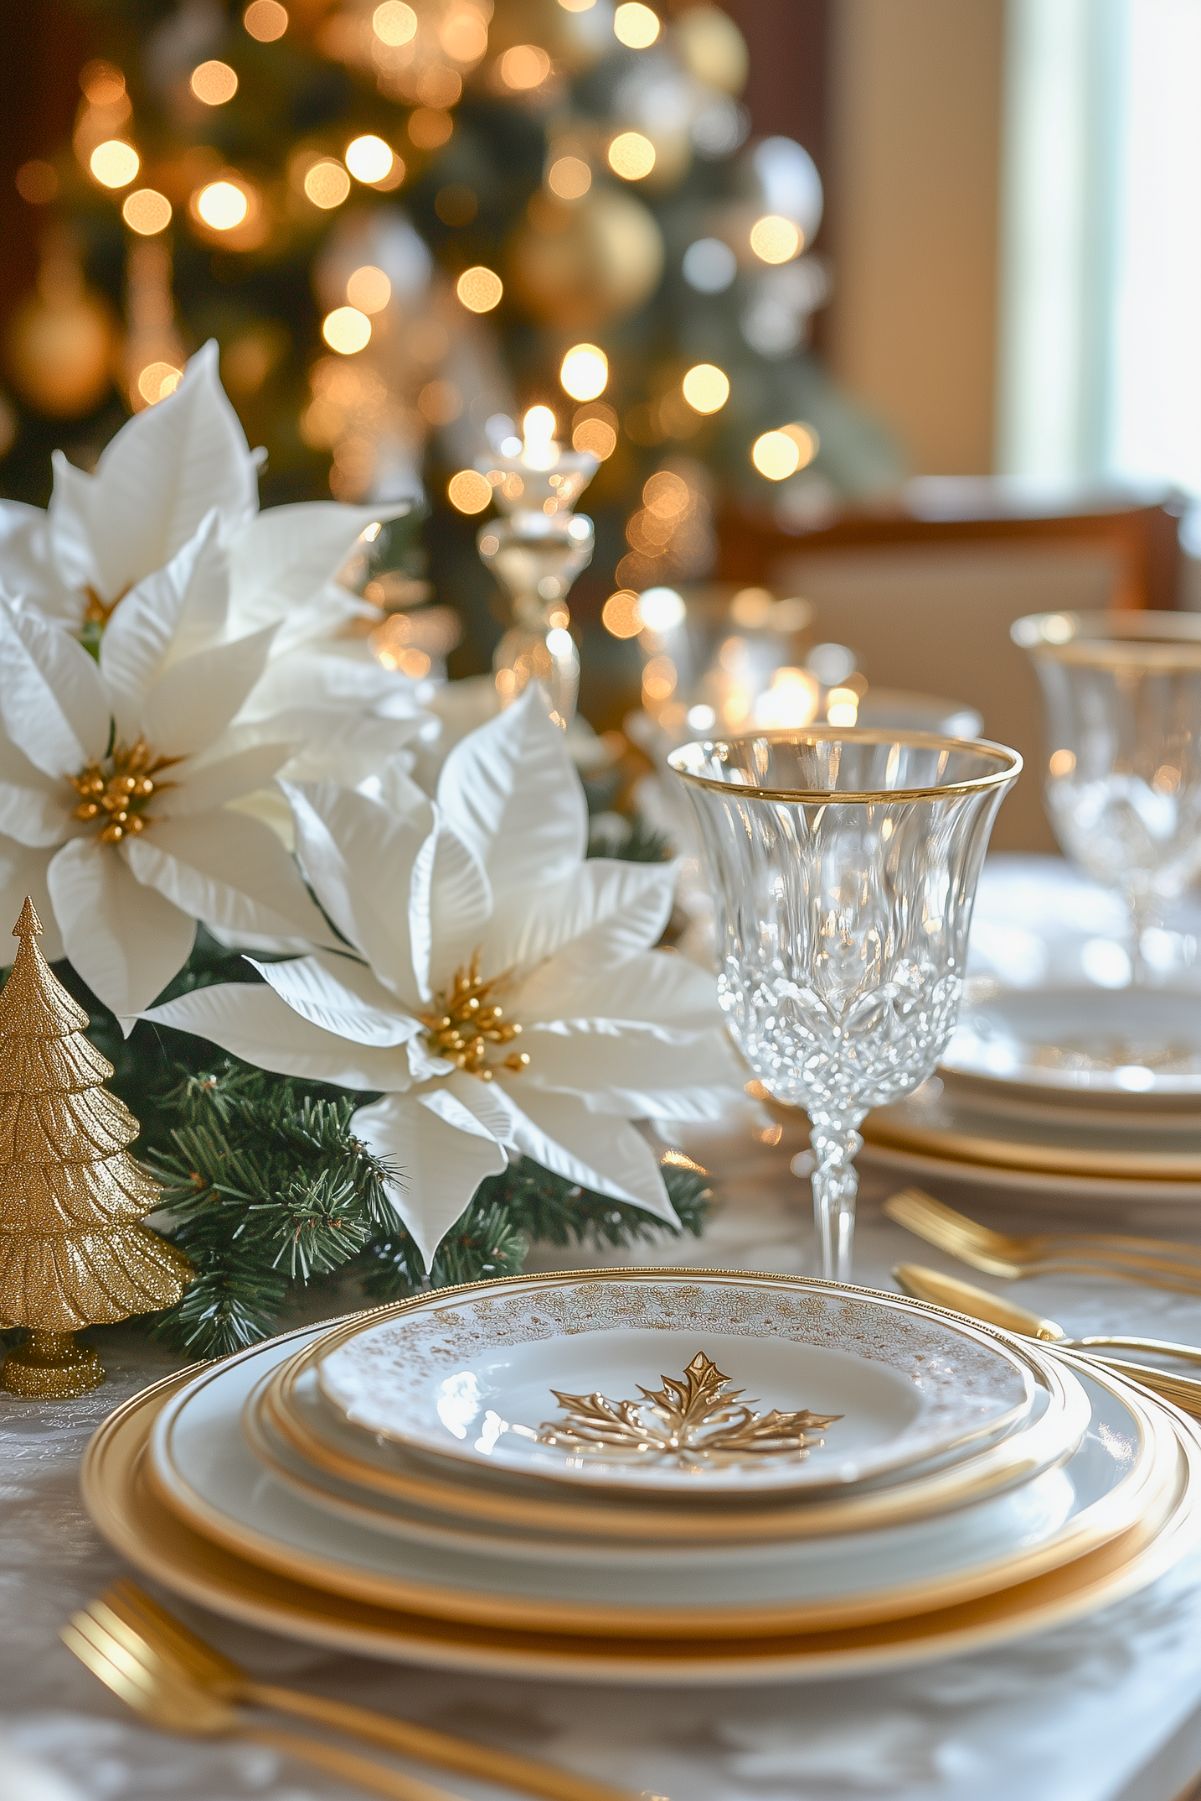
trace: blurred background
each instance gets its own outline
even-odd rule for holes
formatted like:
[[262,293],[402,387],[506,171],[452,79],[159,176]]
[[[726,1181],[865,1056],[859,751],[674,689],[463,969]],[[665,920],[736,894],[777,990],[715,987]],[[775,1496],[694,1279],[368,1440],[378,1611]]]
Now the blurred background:
[[[596,550],[571,591],[571,623],[582,643],[581,710],[600,729],[638,712],[657,727],[867,717],[881,694],[934,695],[943,721],[970,704],[991,734],[1028,747],[1036,699],[1008,623],[1041,606],[1201,606],[1201,538],[1191,512],[1201,492],[1201,2],[1174,0],[631,0],[42,0],[6,12],[0,194],[0,484],[6,497],[45,504],[54,447],[86,467],[124,417],[170,394],[190,353],[217,338],[223,380],[253,443],[266,446],[263,499],[420,500],[379,546],[367,594],[381,615],[375,653],[409,676],[487,671],[511,603],[476,547],[501,479],[488,462],[533,407],[549,407],[562,444],[598,461],[586,498]],[[1036,790],[1002,814],[1000,842],[1048,843]]]

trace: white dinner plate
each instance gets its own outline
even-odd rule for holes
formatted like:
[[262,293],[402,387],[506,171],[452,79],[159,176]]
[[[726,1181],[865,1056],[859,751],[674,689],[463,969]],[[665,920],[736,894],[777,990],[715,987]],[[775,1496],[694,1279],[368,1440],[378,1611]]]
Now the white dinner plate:
[[1048,1108],[1039,1116],[990,1109],[936,1076],[903,1100],[875,1110],[864,1124],[864,1136],[872,1145],[1002,1169],[1145,1183],[1164,1188],[1182,1185],[1194,1190],[1201,1186],[1201,1140],[1191,1134],[1131,1133],[1121,1121],[1113,1122],[1102,1111],[1091,1124],[1061,1117]]
[[1145,1212],[1162,1206],[1201,1208],[1201,1183],[1117,1178],[994,1166],[957,1157],[907,1149],[890,1144],[867,1142],[857,1161],[864,1168],[933,1188],[942,1196],[949,1184],[966,1198],[987,1202],[990,1197],[1007,1196],[1036,1206],[1047,1202],[1077,1204],[1094,1210],[1112,1207],[1116,1215],[1133,1206]]
[[[779,1541],[878,1530],[880,1526],[941,1512],[1003,1492],[1059,1466],[1077,1448],[1089,1418],[1088,1400],[1070,1373],[1053,1364],[1043,1368],[1029,1422],[1022,1429],[960,1461],[950,1472],[936,1463],[919,1466],[908,1481],[857,1491],[831,1508],[809,1500],[782,1510],[757,1509],[754,1523],[767,1522],[774,1530],[714,1541],[655,1513],[650,1517],[665,1530],[616,1537],[614,1504],[584,1506],[574,1492],[550,1498],[553,1525],[541,1516],[549,1498],[529,1496],[529,1482],[514,1476],[501,1499],[510,1501],[509,1513],[474,1515],[469,1505],[480,1496],[467,1467],[427,1495],[422,1463],[386,1441],[369,1441],[331,1416],[320,1397],[311,1364],[287,1388],[290,1411],[284,1424],[277,1415],[280,1366],[260,1379],[243,1410],[243,1428],[254,1456],[279,1480],[322,1511],[435,1547],[506,1556],[516,1553],[550,1564],[629,1563],[708,1565],[716,1558],[746,1562],[775,1559]],[[349,1452],[349,1469],[370,1445],[378,1451],[379,1465],[365,1467],[386,1482],[415,1471],[416,1497],[376,1489],[328,1466]]]
[[260,1467],[239,1428],[245,1404],[264,1371],[319,1333],[320,1328],[244,1352],[200,1373],[163,1408],[150,1439],[147,1474],[156,1493],[188,1525],[239,1555],[331,1592],[434,1617],[549,1631],[663,1637],[692,1632],[732,1635],[841,1626],[949,1605],[1034,1576],[1090,1551],[1133,1524],[1175,1470],[1174,1455],[1122,1384],[1097,1370],[1076,1372],[1091,1407],[1091,1422],[1075,1454],[1061,1467],[1001,1496],[881,1533],[777,1546],[773,1559],[729,1562],[704,1553],[695,1564],[649,1568],[642,1562],[552,1567],[520,1554],[504,1556],[440,1550],[361,1523],[338,1521]]
[[1004,1344],[967,1324],[912,1311],[903,1300],[826,1284],[723,1272],[628,1272],[601,1270],[579,1276],[512,1279],[422,1295],[338,1343],[318,1360],[318,1384],[333,1408],[365,1431],[437,1458],[576,1484],[698,1498],[752,1492],[816,1492],[866,1482],[1014,1428],[1028,1415],[1034,1393],[1029,1372]]
[[1153,1113],[1166,1108],[1196,1108],[1201,1101],[1201,985],[1179,983],[1165,987],[1129,988],[1048,984],[1030,988],[976,987],[963,1004],[957,1030],[942,1061],[945,1072],[966,1084],[1047,1101],[1058,1099],[1104,1108],[1116,1101],[1126,1113]]

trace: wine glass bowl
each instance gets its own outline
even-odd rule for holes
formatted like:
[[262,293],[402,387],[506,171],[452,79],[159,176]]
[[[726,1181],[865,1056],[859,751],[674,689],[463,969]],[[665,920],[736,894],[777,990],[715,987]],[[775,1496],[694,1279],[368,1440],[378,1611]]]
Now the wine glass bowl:
[[718,989],[729,1027],[756,1077],[776,1100],[805,1108],[811,1124],[814,1205],[824,1275],[842,1279],[849,1273],[860,1123],[868,1110],[909,1093],[932,1072],[955,1027],[974,894],[996,808],[1021,768],[1021,758],[1005,747],[926,734],[816,727],[801,731],[764,733],[685,745],[668,758],[692,802],[715,893]]
[[1020,618],[1012,627],[1012,640],[1030,654],[1044,697],[1047,745],[1044,786],[1048,813],[1061,848],[1087,875],[1122,894],[1132,919],[1132,980],[1144,974],[1143,936],[1148,926],[1201,877],[1201,616],[1132,610],[1125,613],[1047,613]]

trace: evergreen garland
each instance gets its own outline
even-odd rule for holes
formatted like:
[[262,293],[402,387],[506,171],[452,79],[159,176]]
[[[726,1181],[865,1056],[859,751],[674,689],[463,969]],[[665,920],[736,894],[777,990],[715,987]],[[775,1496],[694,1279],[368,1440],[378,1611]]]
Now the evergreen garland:
[[[193,1261],[198,1274],[178,1304],[155,1319],[155,1334],[195,1356],[219,1356],[268,1335],[299,1290],[341,1274],[353,1276],[374,1303],[402,1297],[427,1282],[419,1252],[388,1202],[384,1180],[392,1173],[353,1136],[350,1119],[363,1098],[264,1073],[222,1056],[206,1071],[186,1074],[160,1105],[159,1118],[178,1120],[169,1130],[169,1148],[152,1142],[145,1153],[163,1186],[170,1236]],[[523,1158],[503,1173],[487,1179],[434,1257],[427,1281],[435,1287],[520,1272],[532,1241],[610,1249],[670,1230],[640,1210],[582,1190]],[[710,1197],[707,1177],[693,1165],[668,1162],[663,1175],[684,1231],[700,1234]]]

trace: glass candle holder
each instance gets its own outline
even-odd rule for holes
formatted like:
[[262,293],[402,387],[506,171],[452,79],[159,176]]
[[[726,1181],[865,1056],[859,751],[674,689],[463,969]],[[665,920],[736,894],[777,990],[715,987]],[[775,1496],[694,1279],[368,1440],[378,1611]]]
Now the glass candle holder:
[[688,744],[668,759],[692,802],[714,890],[719,997],[731,1031],[754,1073],[775,1100],[805,1109],[811,1125],[813,1203],[823,1276],[844,1281],[850,1274],[857,1182],[854,1159],[862,1143],[858,1128],[868,1110],[911,1093],[933,1071],[956,1025],[973,900],[996,810],[1022,767],[1017,752],[984,741],[821,727]]
[[1201,617],[1164,611],[1030,614],[1012,625],[1012,640],[1030,654],[1043,693],[1047,750],[1044,772],[1047,809],[1062,850],[1089,876],[1121,894],[1129,911],[1131,982],[1146,981],[1145,934],[1169,905],[1179,899],[1201,876]]

